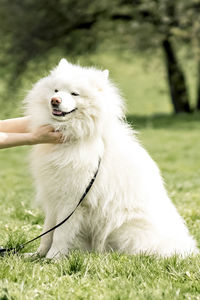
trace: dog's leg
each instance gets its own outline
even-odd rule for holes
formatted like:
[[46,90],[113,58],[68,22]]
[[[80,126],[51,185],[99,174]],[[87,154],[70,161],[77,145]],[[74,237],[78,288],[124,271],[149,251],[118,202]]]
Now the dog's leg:
[[[41,242],[39,247],[37,251],[37,255],[38,254],[41,256],[45,256],[49,250],[51,246],[53,238],[53,231],[45,235],[41,238]],[[43,232],[44,232],[56,225],[56,218],[52,214],[48,213],[45,218],[45,224],[44,222]]]
[[[46,256],[46,258],[50,258],[50,259],[54,258],[58,259],[57,258],[67,255],[70,249],[74,247],[75,239],[79,231],[83,217],[83,213],[81,208],[79,206],[79,208],[69,220],[65,223],[55,230],[51,247]],[[58,222],[60,222],[63,218],[64,220],[64,214],[62,214],[59,218]]]

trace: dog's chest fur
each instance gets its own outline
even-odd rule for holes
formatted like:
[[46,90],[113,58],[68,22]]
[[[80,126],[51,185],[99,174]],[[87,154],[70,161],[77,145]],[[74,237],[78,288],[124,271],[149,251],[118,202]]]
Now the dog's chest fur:
[[88,156],[86,145],[77,145],[77,147],[64,147],[60,145],[51,147],[42,145],[36,147],[32,154],[32,159],[33,173],[35,174],[36,184],[40,191],[46,195],[48,194],[48,197],[44,197],[46,203],[40,203],[44,206],[54,206],[56,210],[63,210],[64,207],[73,208],[81,197],[93,176],[97,168],[99,158],[102,154],[103,146],[101,141],[97,141],[96,143],[89,145],[95,148],[92,155]]

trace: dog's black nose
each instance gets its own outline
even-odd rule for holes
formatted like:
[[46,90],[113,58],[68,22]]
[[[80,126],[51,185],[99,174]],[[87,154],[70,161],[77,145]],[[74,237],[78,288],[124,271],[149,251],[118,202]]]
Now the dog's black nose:
[[53,97],[51,100],[51,104],[53,107],[57,107],[60,103],[61,105],[62,99],[60,97]]

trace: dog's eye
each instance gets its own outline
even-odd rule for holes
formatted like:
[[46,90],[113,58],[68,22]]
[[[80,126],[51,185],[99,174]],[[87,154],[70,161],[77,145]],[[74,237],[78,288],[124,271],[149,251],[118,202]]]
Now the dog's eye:
[[58,89],[55,89],[54,92],[57,93],[58,91]]
[[71,95],[74,96],[79,96],[79,94],[75,92],[72,92]]

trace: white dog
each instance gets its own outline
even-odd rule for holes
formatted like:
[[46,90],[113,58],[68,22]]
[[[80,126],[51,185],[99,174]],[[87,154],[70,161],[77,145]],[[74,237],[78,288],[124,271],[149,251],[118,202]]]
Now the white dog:
[[32,155],[32,166],[37,188],[37,199],[44,209],[45,217],[44,232],[64,219],[75,207],[97,169],[99,159],[101,159],[99,170],[95,181],[87,196],[69,220],[53,232],[48,234],[42,238],[38,253],[49,258],[59,257],[61,255],[67,255],[70,250],[77,248],[89,251],[116,251],[120,253],[135,254],[141,253],[148,254],[155,254],[166,257],[175,254],[184,256],[198,252],[195,241],[190,235],[182,219],[166,193],[159,171],[155,163],[141,146],[135,137],[133,130],[124,122],[123,101],[117,89],[109,82],[107,70],[103,71],[73,65],[62,59],[57,67],[46,77],[42,79],[35,85],[26,98],[27,115],[32,117],[32,128],[45,124],[52,124],[54,128],[61,131],[65,139],[63,144],[53,145],[47,144],[35,146]]

